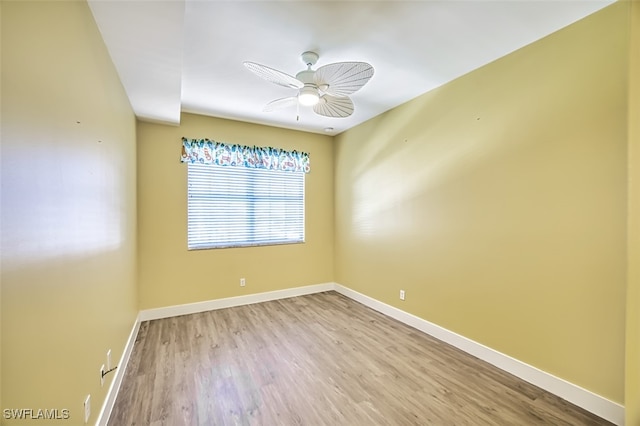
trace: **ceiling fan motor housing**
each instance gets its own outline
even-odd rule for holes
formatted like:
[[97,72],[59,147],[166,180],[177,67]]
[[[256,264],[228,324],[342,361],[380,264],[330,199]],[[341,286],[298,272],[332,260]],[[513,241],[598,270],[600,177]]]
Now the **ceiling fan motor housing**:
[[298,73],[297,72],[296,78],[304,84],[305,86],[310,85],[316,86],[314,80],[315,71],[311,70],[305,70]]
[[301,104],[308,106],[315,105],[319,101],[319,97],[318,88],[314,81],[314,77],[315,71],[309,69],[299,72],[295,77],[305,85],[300,89],[299,93],[298,98]]

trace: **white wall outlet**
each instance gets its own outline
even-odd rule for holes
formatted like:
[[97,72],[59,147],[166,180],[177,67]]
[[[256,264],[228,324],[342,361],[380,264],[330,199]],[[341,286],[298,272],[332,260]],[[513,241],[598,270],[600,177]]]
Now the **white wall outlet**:
[[87,424],[89,420],[91,411],[90,404],[90,394],[89,394],[84,401],[83,405],[84,407],[84,423]]
[[105,367],[104,364],[103,364],[100,369],[100,378],[101,388],[104,384]]
[[107,352],[106,357],[106,369],[109,370],[110,370],[112,365],[111,362],[111,350],[110,348]]
[[403,300],[404,302],[405,298],[405,292],[404,290],[400,290],[400,300]]
[[246,283],[245,278],[240,278],[240,286],[243,287],[247,284]]

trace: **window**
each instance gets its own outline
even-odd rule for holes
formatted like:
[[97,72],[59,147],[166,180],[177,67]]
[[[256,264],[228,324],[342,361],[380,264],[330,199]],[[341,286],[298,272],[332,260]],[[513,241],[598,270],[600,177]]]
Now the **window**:
[[225,166],[210,164],[188,163],[188,249],[197,249],[295,243],[304,242],[304,191],[305,173],[268,169]]

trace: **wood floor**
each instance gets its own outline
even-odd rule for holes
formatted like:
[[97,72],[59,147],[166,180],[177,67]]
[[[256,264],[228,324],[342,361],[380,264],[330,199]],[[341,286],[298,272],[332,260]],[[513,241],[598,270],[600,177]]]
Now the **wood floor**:
[[317,294],[142,323],[124,379],[109,421],[110,426],[141,425],[430,425],[604,425],[609,423],[544,391],[414,329],[374,311],[335,292]]

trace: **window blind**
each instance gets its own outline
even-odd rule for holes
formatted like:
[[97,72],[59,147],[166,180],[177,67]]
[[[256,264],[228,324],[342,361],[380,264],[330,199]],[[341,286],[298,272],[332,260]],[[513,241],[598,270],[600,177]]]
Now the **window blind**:
[[294,243],[304,242],[304,187],[305,173],[255,168],[235,167],[193,163],[188,163],[188,249],[215,248]]

